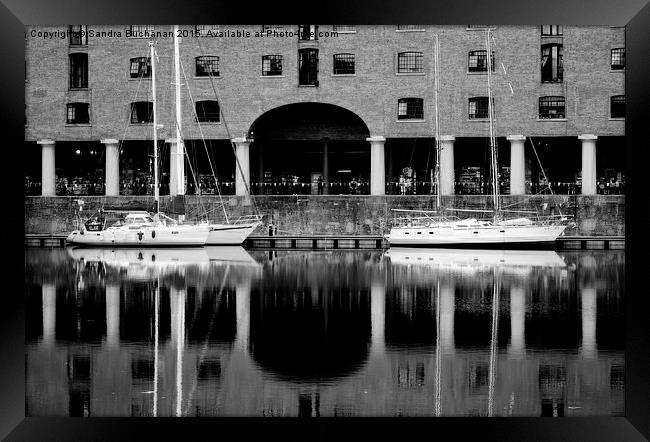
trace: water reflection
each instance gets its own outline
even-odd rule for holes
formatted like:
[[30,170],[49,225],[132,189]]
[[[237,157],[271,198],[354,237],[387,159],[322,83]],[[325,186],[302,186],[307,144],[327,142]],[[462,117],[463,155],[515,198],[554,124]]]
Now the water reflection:
[[129,250],[84,249],[26,250],[27,300],[26,410],[28,415],[113,416],[206,416],[235,415],[264,416],[549,416],[622,415],[624,394],[623,311],[624,254],[616,252],[586,252],[393,249],[386,252],[248,252],[240,247],[191,249]]

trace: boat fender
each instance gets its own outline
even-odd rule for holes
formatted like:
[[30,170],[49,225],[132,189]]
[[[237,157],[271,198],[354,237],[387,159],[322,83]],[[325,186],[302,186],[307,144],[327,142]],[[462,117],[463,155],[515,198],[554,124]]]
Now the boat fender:
[[151,233],[152,238],[155,238],[155,234],[156,236],[155,231],[156,230],[152,231],[152,235]]
[[138,235],[138,239],[141,241],[143,237],[143,232],[138,232],[137,235]]

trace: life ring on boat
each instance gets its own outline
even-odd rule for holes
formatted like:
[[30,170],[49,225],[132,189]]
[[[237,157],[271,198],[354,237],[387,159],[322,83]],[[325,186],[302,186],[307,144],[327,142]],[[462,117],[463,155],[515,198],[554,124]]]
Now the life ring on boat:
[[151,237],[152,235],[152,239],[155,238],[155,234],[156,236],[155,231],[156,230],[152,230]]
[[143,237],[143,232],[138,232],[137,235],[138,235],[138,239],[141,241]]

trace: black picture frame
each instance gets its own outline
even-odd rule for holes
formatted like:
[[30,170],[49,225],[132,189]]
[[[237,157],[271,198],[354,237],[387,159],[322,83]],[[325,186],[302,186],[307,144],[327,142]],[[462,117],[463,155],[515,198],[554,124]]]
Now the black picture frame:
[[[650,164],[650,143],[645,132],[650,116],[650,7],[645,0],[608,1],[522,0],[493,1],[459,0],[454,1],[406,0],[392,3],[364,1],[296,3],[265,2],[256,6],[247,2],[148,0],[135,3],[122,0],[63,0],[52,2],[41,0],[4,0],[0,8],[0,45],[2,57],[2,125],[3,193],[2,242],[4,246],[0,316],[0,392],[0,436],[9,440],[108,440],[155,438],[169,439],[188,438],[188,434],[198,431],[211,438],[224,437],[226,431],[239,439],[247,439],[254,431],[261,437],[335,438],[340,433],[367,438],[374,434],[392,437],[412,437],[422,431],[422,437],[435,438],[443,431],[455,438],[476,437],[498,440],[555,440],[628,441],[650,439],[650,359],[648,305],[643,266],[650,241],[647,232],[650,222],[646,209],[648,194],[646,164]],[[20,215],[24,202],[22,186],[24,164],[31,159],[23,156],[24,124],[24,25],[65,25],[71,23],[116,24],[143,22],[158,24],[206,22],[206,17],[223,24],[296,23],[307,17],[318,17],[321,22],[368,24],[407,23],[462,24],[468,23],[601,25],[626,26],[626,177],[628,190],[626,196],[626,360],[625,417],[599,418],[523,418],[351,419],[345,420],[325,419],[309,422],[294,420],[160,418],[156,419],[25,417],[24,294],[24,240],[24,220]]]

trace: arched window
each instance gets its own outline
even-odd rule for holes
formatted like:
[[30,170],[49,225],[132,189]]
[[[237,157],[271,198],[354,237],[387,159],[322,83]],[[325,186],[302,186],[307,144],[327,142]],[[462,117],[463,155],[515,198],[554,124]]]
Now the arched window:
[[419,120],[423,119],[423,98],[402,98],[398,100],[398,120],[419,119]]
[[566,114],[565,97],[561,96],[545,96],[539,98],[539,119],[562,119],[566,118]]
[[204,101],[196,101],[196,118],[198,122],[220,122],[220,113],[218,101],[210,100]]
[[196,68],[196,76],[220,76],[219,65],[219,56],[201,56],[195,58]]
[[398,73],[419,73],[423,72],[423,56],[422,52],[402,52],[398,54]]

